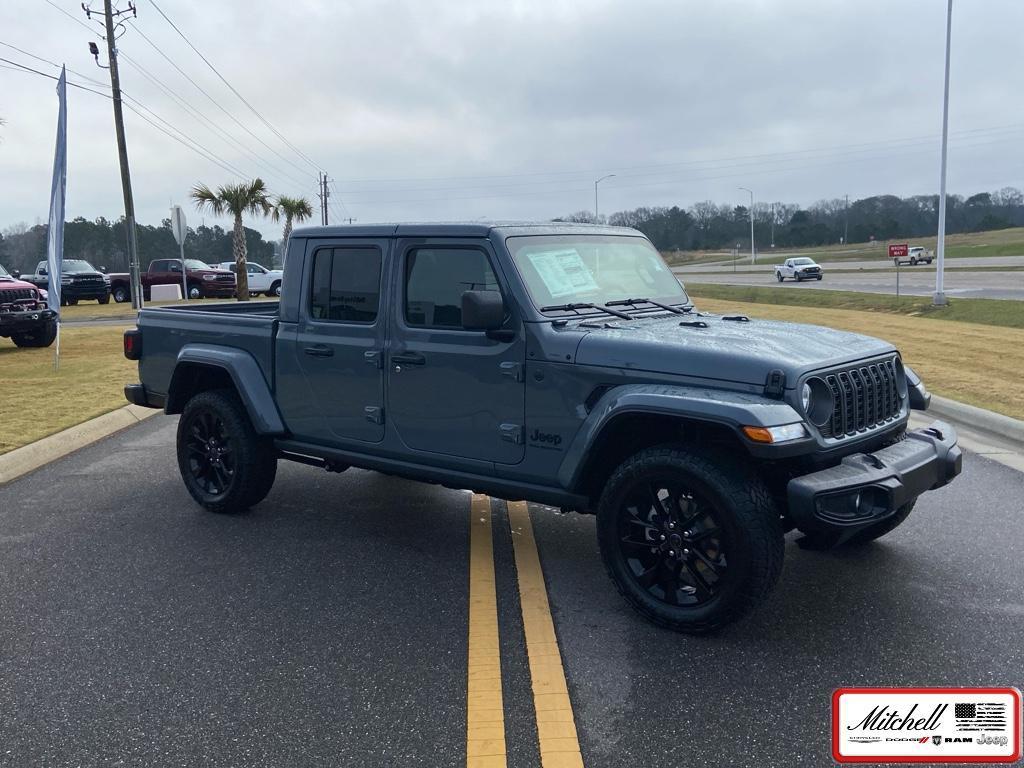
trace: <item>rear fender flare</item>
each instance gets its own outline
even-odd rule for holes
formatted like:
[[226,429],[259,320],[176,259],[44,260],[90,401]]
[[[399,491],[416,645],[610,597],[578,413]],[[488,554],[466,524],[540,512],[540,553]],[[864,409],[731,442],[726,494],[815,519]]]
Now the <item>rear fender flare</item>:
[[179,352],[169,388],[166,413],[180,413],[185,404],[183,396],[177,393],[183,387],[187,370],[192,366],[221,369],[229,375],[257,433],[271,435],[284,435],[286,430],[269,385],[255,358],[245,350],[200,344],[186,344]]
[[570,444],[558,473],[559,484],[566,488],[577,488],[593,451],[603,431],[614,419],[631,414],[663,414],[667,417],[684,418],[727,427],[740,435],[741,426],[775,426],[802,421],[800,414],[786,402],[748,393],[687,386],[639,384],[617,387],[605,393],[590,412]]

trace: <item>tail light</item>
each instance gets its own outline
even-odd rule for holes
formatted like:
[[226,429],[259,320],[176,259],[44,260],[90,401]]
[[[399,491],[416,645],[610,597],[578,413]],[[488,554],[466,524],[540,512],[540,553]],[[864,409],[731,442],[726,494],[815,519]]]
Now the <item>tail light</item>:
[[124,355],[128,360],[136,360],[140,359],[142,352],[142,340],[141,331],[137,328],[124,331],[123,341]]

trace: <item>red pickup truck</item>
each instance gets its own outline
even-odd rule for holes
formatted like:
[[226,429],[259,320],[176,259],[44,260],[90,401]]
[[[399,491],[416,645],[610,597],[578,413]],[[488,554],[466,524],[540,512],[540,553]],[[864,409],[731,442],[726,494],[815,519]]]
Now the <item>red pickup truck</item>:
[[[189,299],[208,298],[231,298],[235,296],[236,280],[234,273],[230,271],[212,267],[201,261],[194,259],[184,259]],[[171,284],[180,286],[182,282],[182,259],[158,259],[151,262],[147,271],[140,275],[145,300],[150,300],[150,286],[155,285]],[[130,277],[127,273],[110,274],[111,294],[116,302],[125,302],[131,300]]]
[[0,265],[0,337],[10,337],[18,347],[48,347],[53,343],[57,332],[57,314],[48,308],[44,291],[29,283],[16,279]]

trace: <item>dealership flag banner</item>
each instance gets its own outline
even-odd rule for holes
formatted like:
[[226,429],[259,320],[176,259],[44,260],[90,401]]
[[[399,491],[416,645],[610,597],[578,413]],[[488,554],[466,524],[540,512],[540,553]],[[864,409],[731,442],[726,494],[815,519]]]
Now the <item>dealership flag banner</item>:
[[66,74],[63,66],[57,87],[59,104],[56,143],[51,190],[48,229],[47,257],[48,291],[48,307],[58,314],[58,321],[54,365],[56,369],[59,365],[60,335],[60,321],[59,317],[63,252],[63,243],[65,212],[66,170]]

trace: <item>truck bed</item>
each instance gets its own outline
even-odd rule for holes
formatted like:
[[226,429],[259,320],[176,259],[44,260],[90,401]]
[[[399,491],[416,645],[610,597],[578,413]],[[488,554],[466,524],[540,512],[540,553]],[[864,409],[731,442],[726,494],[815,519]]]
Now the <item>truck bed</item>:
[[216,304],[199,302],[141,309],[137,324],[141,332],[145,352],[140,362],[140,375],[148,390],[160,395],[166,395],[179,354],[184,346],[195,347],[207,344],[233,348],[246,353],[255,360],[268,383],[273,389],[274,365],[274,345],[278,323],[278,301],[242,302],[230,301]]

